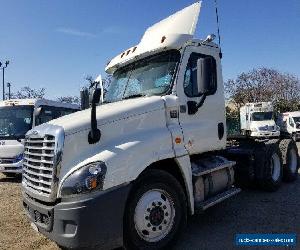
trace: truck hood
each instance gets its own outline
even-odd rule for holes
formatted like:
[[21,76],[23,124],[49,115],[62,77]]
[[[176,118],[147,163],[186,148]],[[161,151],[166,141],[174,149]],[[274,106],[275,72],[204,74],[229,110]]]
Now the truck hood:
[[0,158],[14,158],[20,154],[22,154],[24,151],[24,145],[20,142],[16,140],[1,140],[2,143],[0,145]]
[[[130,99],[112,103],[104,104],[97,107],[97,117],[98,127],[121,120],[134,116],[145,113],[164,108],[164,101],[158,96],[154,96],[150,97],[145,97]],[[66,136],[75,133],[85,130],[89,130],[91,125],[91,109],[86,109],[88,110],[79,111],[69,115],[50,121],[49,124],[57,125],[63,127]]]

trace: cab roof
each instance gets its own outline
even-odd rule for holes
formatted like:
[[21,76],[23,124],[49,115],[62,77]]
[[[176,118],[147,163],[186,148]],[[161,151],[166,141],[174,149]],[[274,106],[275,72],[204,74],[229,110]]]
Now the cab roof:
[[[197,2],[183,9],[155,24],[147,29],[144,34],[139,44],[132,47],[121,53],[112,59],[107,65],[105,69],[107,73],[111,74],[120,67],[124,66],[138,59],[140,59],[159,52],[174,49],[179,49],[188,44],[194,42],[193,38],[198,20],[200,12],[201,6],[201,2]],[[209,44],[214,47],[216,46],[214,43]]]

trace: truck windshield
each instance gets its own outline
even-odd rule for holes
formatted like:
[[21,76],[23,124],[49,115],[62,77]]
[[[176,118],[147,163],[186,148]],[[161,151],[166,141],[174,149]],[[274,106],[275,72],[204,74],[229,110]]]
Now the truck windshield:
[[259,121],[272,120],[273,118],[273,112],[255,112],[253,113],[252,114],[252,121]]
[[293,117],[294,122],[296,123],[300,123],[300,117]]
[[26,132],[32,128],[33,106],[25,105],[20,106],[22,105],[18,106],[10,106],[0,107],[0,139],[21,139],[25,137]]
[[143,96],[160,95],[165,93],[170,90],[174,74],[176,70],[176,66],[180,58],[180,53],[176,50],[172,50],[167,52],[162,53],[142,59],[116,71],[113,75],[112,81],[105,94],[104,102],[116,102],[125,99]]

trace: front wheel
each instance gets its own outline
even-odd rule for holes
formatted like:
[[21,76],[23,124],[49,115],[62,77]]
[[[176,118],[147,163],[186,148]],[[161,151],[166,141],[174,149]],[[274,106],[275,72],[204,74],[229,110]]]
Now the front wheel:
[[179,182],[171,175],[165,171],[157,170],[149,170],[141,176],[135,185],[128,201],[125,215],[124,230],[125,246],[129,249],[166,249],[171,247],[179,234],[186,224],[187,216],[187,210],[185,194]]

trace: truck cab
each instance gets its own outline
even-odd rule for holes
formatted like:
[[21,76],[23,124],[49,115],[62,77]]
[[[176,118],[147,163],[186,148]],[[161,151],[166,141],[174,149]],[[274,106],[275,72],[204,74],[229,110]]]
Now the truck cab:
[[257,138],[275,138],[280,136],[280,128],[275,124],[274,117],[274,113],[273,106],[271,102],[258,102],[256,103],[247,103],[240,108],[240,117],[241,129],[242,133],[247,134],[252,137]]
[[[239,157],[243,160],[249,159],[251,171],[245,170],[246,163],[240,164],[243,168],[241,172],[256,172],[252,169],[259,162],[266,162],[269,171],[256,171],[266,175],[264,185],[275,190],[280,186],[282,175],[282,161],[277,144],[267,145],[261,143],[258,150],[253,150],[255,142],[243,152],[254,152],[249,155],[241,155],[239,147],[234,147],[226,154],[227,142],[224,92],[221,65],[221,50],[213,41],[213,35],[203,40],[193,39],[201,4],[197,2],[154,25],[147,29],[139,44],[132,47],[115,56],[106,66],[106,72],[112,75],[112,81],[101,103],[101,91],[96,83],[91,95],[91,108],[62,117],[36,127],[26,134],[25,143],[24,177],[22,181],[23,199],[24,208],[33,228],[63,247],[72,248],[90,248],[109,249],[124,246],[128,249],[169,249],[185,225],[187,216],[200,212],[240,192],[240,188],[234,185],[235,175],[235,161],[230,159],[230,155],[239,152]],[[293,171],[289,171],[292,179],[297,177],[297,152],[293,143]],[[261,154],[259,160],[254,157],[257,152]],[[36,173],[31,169],[33,162]],[[34,142],[34,153],[31,146]]]
[[0,172],[1,172],[8,176],[13,176],[22,173],[22,166],[24,155],[24,144],[25,134],[34,127],[50,120],[79,110],[78,106],[76,105],[65,104],[48,100],[40,99],[13,99],[0,102]]
[[282,132],[282,133],[286,133],[290,135],[296,141],[298,141],[300,138],[300,113],[299,111],[295,111],[293,112],[287,112],[280,114],[278,118],[277,123],[279,125]]

